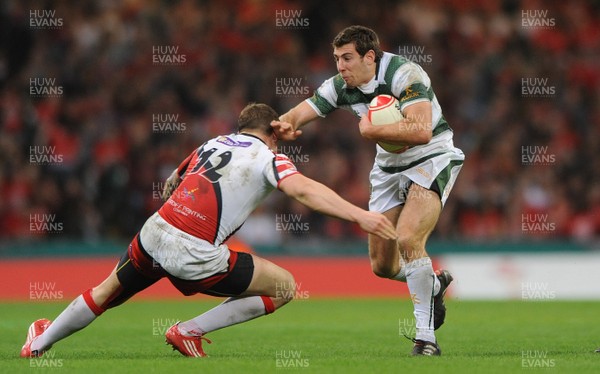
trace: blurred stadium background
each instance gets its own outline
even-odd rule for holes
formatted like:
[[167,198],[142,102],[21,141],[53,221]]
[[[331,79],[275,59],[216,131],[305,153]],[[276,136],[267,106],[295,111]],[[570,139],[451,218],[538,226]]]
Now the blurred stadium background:
[[[376,30],[386,51],[403,54],[420,63],[429,74],[442,109],[455,134],[455,144],[466,152],[466,161],[428,248],[438,264],[458,273],[453,295],[460,298],[600,298],[599,280],[600,196],[600,7],[597,2],[489,1],[346,1],[342,7],[335,2],[250,0],[232,1],[24,1],[10,0],[0,3],[0,192],[0,252],[3,282],[1,298],[31,299],[30,288],[54,282],[65,298],[82,292],[86,279],[101,280],[141,225],[160,205],[159,193],[164,179],[190,151],[212,136],[235,131],[237,114],[248,101],[266,102],[282,113],[310,95],[324,79],[336,73],[330,43],[338,31],[351,24],[363,24]],[[354,225],[314,214],[276,192],[235,237],[236,245],[277,260],[306,282],[312,295],[397,295],[399,286],[371,276],[366,258],[366,236]],[[311,123],[297,142],[282,144],[281,151],[290,155],[303,173],[328,185],[355,204],[366,208],[369,196],[368,173],[373,163],[374,145],[359,136],[356,118],[345,112]],[[346,277],[336,285],[327,271]]]

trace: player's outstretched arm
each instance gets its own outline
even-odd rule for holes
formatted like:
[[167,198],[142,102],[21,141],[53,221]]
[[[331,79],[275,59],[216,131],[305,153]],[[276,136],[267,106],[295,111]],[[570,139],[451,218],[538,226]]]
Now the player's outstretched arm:
[[299,128],[318,117],[318,115],[312,107],[304,101],[281,116],[279,121],[273,121],[271,124],[279,140],[289,141],[297,139],[302,133],[302,132]]
[[324,185],[300,174],[295,174],[282,180],[279,185],[279,189],[291,197],[310,208],[321,213],[349,221],[358,223],[363,230],[389,240],[398,238],[396,232],[391,222],[386,217],[379,213],[366,211],[352,204],[345,200],[332,190]]

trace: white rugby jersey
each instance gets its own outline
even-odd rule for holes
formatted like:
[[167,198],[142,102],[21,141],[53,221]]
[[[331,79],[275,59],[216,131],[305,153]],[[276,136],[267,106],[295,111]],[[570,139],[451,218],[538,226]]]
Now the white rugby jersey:
[[250,214],[283,179],[295,174],[299,173],[289,158],[282,154],[275,154],[260,138],[247,134],[232,134],[211,139],[193,152],[183,161],[178,170],[182,178],[180,185],[157,212],[171,225],[189,234],[218,246],[236,231],[245,221]]
[[328,79],[315,91],[313,96],[305,101],[316,111],[319,116],[324,117],[329,113],[339,108],[351,111],[359,116],[368,114],[368,106],[372,99],[381,94],[392,95],[398,99],[402,110],[409,105],[424,101],[430,101],[432,106],[432,126],[433,136],[430,143],[411,147],[401,153],[390,153],[377,145],[376,165],[387,167],[393,167],[404,166],[416,163],[431,154],[453,149],[452,132],[442,113],[441,108],[431,86],[431,81],[427,74],[419,65],[408,60],[404,57],[385,52],[379,62],[376,74],[372,80],[366,84],[355,88],[348,88],[340,73]]

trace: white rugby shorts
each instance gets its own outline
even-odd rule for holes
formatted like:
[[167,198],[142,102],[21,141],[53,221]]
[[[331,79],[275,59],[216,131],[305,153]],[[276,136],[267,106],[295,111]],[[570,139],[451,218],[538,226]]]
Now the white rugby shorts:
[[411,184],[415,183],[425,188],[437,191],[443,207],[460,171],[464,160],[464,154],[457,147],[438,154],[434,153],[402,167],[380,167],[375,163],[370,175],[371,194],[369,204],[369,211],[383,212],[400,205],[404,205]]
[[218,273],[227,272],[229,266],[228,262],[230,254],[227,245],[223,244],[217,246],[179,230],[165,221],[159,214],[155,212],[145,223],[140,232],[140,240],[145,250],[162,268],[175,277],[186,280],[196,280],[206,278]]

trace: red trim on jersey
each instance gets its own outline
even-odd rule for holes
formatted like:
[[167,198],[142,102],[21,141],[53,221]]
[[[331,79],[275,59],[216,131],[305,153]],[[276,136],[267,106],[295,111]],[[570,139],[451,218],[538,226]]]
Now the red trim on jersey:
[[98,306],[94,301],[91,294],[92,290],[93,289],[89,289],[82,294],[84,300],[87,305],[96,316],[100,316],[105,310]]
[[277,187],[278,189],[281,182],[282,181],[289,177],[297,174],[301,174],[300,172],[296,171],[296,172],[289,174],[278,180],[277,185]]
[[276,168],[277,172],[281,174],[282,173],[287,170],[291,169],[295,169],[295,166],[288,161],[288,162],[277,164],[276,162]]
[[182,177],[188,166],[192,158],[196,152],[196,150],[195,150],[185,159],[184,159],[178,167],[177,170],[177,172],[180,178]]
[[265,310],[265,314],[270,314],[274,312],[275,311],[275,307],[273,302],[271,298],[266,296],[260,296],[264,304]]

